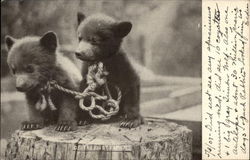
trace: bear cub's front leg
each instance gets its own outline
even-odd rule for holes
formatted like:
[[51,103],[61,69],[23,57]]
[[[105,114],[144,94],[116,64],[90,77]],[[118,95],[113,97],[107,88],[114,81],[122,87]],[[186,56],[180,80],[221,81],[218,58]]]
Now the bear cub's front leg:
[[137,127],[142,124],[143,124],[143,119],[140,113],[139,109],[140,109],[139,105],[140,101],[140,85],[138,85],[134,87],[130,87],[127,92],[124,96],[120,105],[121,105],[121,109],[123,109],[124,118],[120,124],[120,127],[125,128],[133,128]]
[[21,130],[33,130],[40,129],[44,127],[44,117],[42,115],[41,111],[37,110],[35,106],[36,102],[35,103],[34,97],[29,97],[27,94],[26,97],[28,109],[29,119],[30,120],[22,122],[21,126]]
[[63,96],[61,101],[59,111],[59,115],[57,125],[55,129],[56,131],[60,131],[63,132],[76,130],[77,126],[76,118],[76,114],[77,104],[75,100],[73,98],[75,97],[65,96],[67,95]]

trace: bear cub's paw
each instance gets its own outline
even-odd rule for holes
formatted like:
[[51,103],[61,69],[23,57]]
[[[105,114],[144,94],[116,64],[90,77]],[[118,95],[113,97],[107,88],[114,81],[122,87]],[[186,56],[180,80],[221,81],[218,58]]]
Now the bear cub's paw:
[[127,118],[123,120],[120,124],[120,127],[123,128],[135,128],[139,126],[144,123],[144,121],[142,117],[140,115],[139,117],[131,119]]
[[21,130],[33,130],[42,129],[44,126],[45,125],[41,122],[35,122],[26,121],[22,122],[21,126]]
[[57,131],[62,132],[73,131],[77,129],[77,122],[72,120],[60,120],[57,124],[56,128],[54,129]]

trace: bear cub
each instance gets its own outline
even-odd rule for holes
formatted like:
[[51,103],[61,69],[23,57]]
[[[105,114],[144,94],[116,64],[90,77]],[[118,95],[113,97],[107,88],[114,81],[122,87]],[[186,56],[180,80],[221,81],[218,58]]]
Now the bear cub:
[[[90,65],[97,62],[102,62],[108,73],[107,80],[108,83],[113,84],[119,87],[122,93],[122,98],[120,104],[120,109],[118,115],[115,117],[123,117],[119,127],[130,128],[136,127],[143,123],[143,119],[140,114],[139,110],[140,96],[140,81],[139,77],[132,66],[126,54],[121,47],[122,39],[131,31],[132,25],[130,22],[119,22],[109,16],[102,14],[95,14],[87,17],[82,13],[78,12],[77,18],[78,20],[77,36],[78,34],[79,43],[75,53],[77,58]],[[83,67],[82,73],[84,78],[87,72],[86,67]]]
[[16,80],[16,88],[17,90],[25,93],[29,114],[29,120],[22,123],[21,130],[31,130],[43,128],[44,125],[49,124],[57,123],[56,130],[61,132],[75,130],[77,126],[76,117],[78,106],[78,101],[72,95],[53,89],[50,94],[51,100],[56,110],[54,111],[49,107],[48,98],[44,102],[44,108],[40,110],[37,106],[41,100],[42,95],[41,90],[46,84],[49,81],[54,80],[61,86],[73,90],[79,90],[79,86],[82,79],[81,73],[73,63],[67,58],[62,55],[58,50],[58,40],[56,34],[53,32],[48,32],[41,37],[34,37],[28,36],[20,39],[16,39],[7,35],[5,39],[8,52],[7,62]]

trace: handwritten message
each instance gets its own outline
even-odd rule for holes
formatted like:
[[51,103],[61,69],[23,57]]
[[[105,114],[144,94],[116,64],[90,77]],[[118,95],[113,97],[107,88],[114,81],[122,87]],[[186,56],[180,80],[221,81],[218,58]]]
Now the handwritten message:
[[203,140],[202,145],[202,153],[203,159],[249,159],[249,1],[219,1],[205,0],[202,7],[203,17],[202,15],[203,22],[202,41],[203,53],[202,79],[203,77],[202,85],[203,89],[202,93],[203,107],[203,117],[202,136]]

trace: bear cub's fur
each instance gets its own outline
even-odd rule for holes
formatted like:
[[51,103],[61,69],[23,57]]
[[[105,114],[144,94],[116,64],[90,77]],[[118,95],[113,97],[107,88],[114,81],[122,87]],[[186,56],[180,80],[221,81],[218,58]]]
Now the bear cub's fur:
[[[78,47],[76,50],[76,57],[85,62],[91,64],[95,63],[99,61],[103,62],[106,69],[109,73],[107,78],[107,82],[115,85],[120,88],[122,93],[122,97],[120,105],[120,109],[117,117],[124,117],[120,125],[122,127],[129,128],[136,127],[143,123],[143,120],[141,116],[139,111],[140,93],[140,81],[139,77],[133,68],[125,53],[121,48],[121,43],[123,38],[131,31],[132,25],[130,22],[119,22],[109,16],[102,14],[95,14],[87,17],[82,13],[78,12],[77,19],[78,17],[78,26],[77,31],[79,42]],[[83,76],[85,76],[87,67],[83,67]]]
[[55,89],[51,91],[51,99],[56,108],[55,112],[51,110],[47,103],[44,103],[48,106],[42,111],[38,110],[36,106],[41,99],[40,89],[45,86],[46,83],[51,80],[55,80],[60,85],[66,88],[77,91],[79,90],[79,86],[82,79],[81,73],[73,63],[67,58],[63,56],[58,50],[58,42],[56,34],[53,32],[48,32],[41,37],[25,37],[21,39],[16,39],[6,35],[6,44],[8,51],[8,56],[7,61],[11,71],[16,79],[16,86],[17,90],[25,93],[26,97],[29,114],[29,120],[22,123],[21,130],[31,130],[43,128],[44,125],[53,123],[57,123],[56,130],[59,131],[68,131],[75,130],[77,126],[76,119],[76,114],[78,107],[78,101],[71,95],[62,92]]

